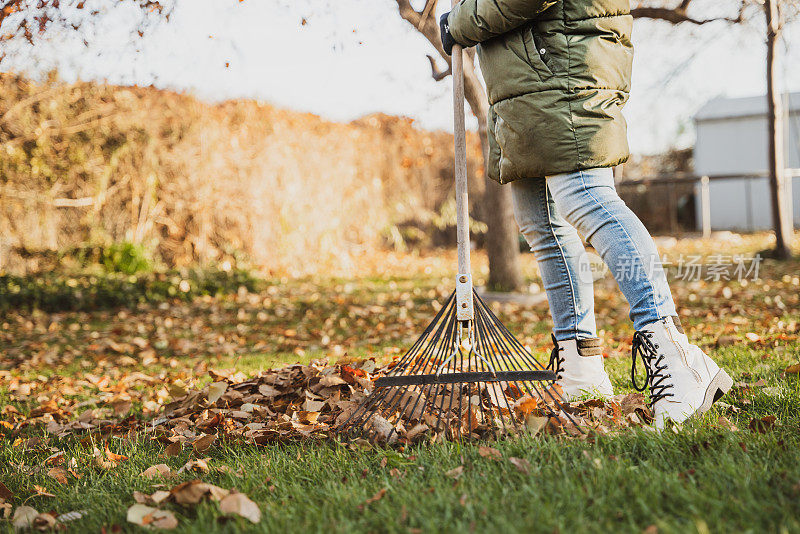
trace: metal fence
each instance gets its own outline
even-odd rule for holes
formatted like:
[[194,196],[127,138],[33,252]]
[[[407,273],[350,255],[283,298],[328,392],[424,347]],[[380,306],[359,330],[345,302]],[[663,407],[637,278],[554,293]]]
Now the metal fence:
[[[771,228],[771,207],[768,185],[768,173],[756,173],[705,175],[676,174],[637,178],[625,178],[615,183],[620,195],[653,233],[667,232],[672,235],[700,232],[707,237],[714,230],[755,231]],[[785,169],[785,194],[788,215],[794,222],[795,227],[800,227],[800,222],[794,214],[800,215],[800,186],[796,190],[798,195],[793,195],[792,181],[800,177],[800,169]]]

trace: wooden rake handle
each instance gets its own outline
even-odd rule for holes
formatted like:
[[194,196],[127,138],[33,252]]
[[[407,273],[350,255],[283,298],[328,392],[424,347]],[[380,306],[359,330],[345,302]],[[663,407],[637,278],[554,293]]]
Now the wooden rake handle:
[[[457,317],[458,321],[472,321],[474,317],[474,308],[472,294],[472,282],[470,268],[470,246],[468,201],[467,168],[464,95],[463,52],[461,45],[455,44],[452,51],[451,61],[453,82],[454,136],[454,154],[458,265],[458,273],[456,283]],[[451,5],[456,6],[459,0],[453,0]]]

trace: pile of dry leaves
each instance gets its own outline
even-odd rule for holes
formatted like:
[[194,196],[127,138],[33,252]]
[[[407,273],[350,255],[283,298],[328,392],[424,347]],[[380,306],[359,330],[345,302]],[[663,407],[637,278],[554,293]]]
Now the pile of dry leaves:
[[[253,379],[233,371],[210,371],[213,382],[200,389],[191,390],[168,404],[160,415],[147,424],[147,430],[167,446],[167,454],[176,454],[185,446],[202,453],[220,439],[263,444],[299,439],[324,439],[332,436],[337,428],[356,410],[373,389],[373,380],[387,372],[393,365],[377,368],[374,358],[330,365],[324,360],[313,361],[310,365],[295,365],[262,372]],[[518,418],[525,419],[530,431],[577,436],[584,435],[576,426],[602,433],[629,427],[646,425],[651,417],[641,394],[620,395],[609,401],[591,400],[571,403],[555,410],[527,396],[514,395],[512,388],[505,388],[502,401],[513,410]],[[399,409],[392,414],[375,415],[369,424],[395,430],[374,433],[374,441],[385,441],[389,438],[402,444],[441,436],[444,432],[428,419],[430,415],[418,410],[400,416]],[[496,396],[487,402],[494,402],[496,414],[508,416],[508,411],[500,407],[501,401]],[[467,421],[467,406],[465,402],[461,419]],[[469,415],[474,418],[478,412],[474,408]],[[499,428],[501,423],[496,420],[494,427]]]

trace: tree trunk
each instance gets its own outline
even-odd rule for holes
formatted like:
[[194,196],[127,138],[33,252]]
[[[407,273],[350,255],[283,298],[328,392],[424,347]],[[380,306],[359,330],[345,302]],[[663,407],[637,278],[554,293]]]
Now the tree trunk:
[[[523,282],[519,260],[519,251],[517,226],[513,218],[510,188],[501,186],[487,178],[487,183],[485,199],[487,217],[487,253],[489,260],[489,287],[495,290],[514,291],[522,288]],[[474,61],[474,49],[466,50],[464,64],[465,98],[472,112],[477,119],[485,166],[488,152],[487,127],[488,104],[485,91],[477,76]],[[396,0],[400,16],[412,25],[427,39],[445,61],[450,65],[450,57],[442,50],[438,21],[434,15],[437,0],[427,0],[424,9],[420,11],[415,11],[408,0]],[[447,74],[434,72],[434,78],[438,80],[443,79]],[[431,59],[432,68],[436,63]]]
[[777,62],[776,58],[780,31],[780,23],[778,9],[778,0],[765,0],[764,6],[767,24],[767,91],[768,113],[769,165],[770,188],[773,225],[776,237],[775,258],[785,259],[791,256],[791,249],[790,245],[793,234],[793,221],[788,220],[787,213],[787,204],[785,184],[784,134],[781,96],[777,87]]

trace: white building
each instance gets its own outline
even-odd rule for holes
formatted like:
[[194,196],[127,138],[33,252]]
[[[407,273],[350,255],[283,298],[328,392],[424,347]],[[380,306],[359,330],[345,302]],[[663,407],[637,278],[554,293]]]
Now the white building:
[[[719,98],[711,100],[701,108],[695,116],[696,140],[694,151],[694,172],[700,176],[764,174],[768,166],[767,111],[766,96],[742,98]],[[711,229],[719,230],[753,231],[770,229],[772,225],[769,190],[767,178],[710,180]],[[800,92],[785,95],[784,106],[786,169],[800,169]],[[789,183],[793,199],[793,218],[795,227],[800,227],[800,177],[796,177]],[[698,191],[696,195],[697,217],[698,225],[702,224],[702,204]]]

